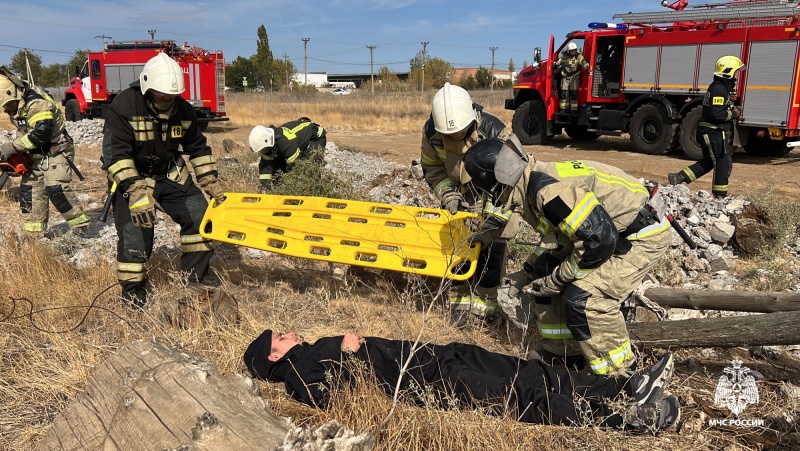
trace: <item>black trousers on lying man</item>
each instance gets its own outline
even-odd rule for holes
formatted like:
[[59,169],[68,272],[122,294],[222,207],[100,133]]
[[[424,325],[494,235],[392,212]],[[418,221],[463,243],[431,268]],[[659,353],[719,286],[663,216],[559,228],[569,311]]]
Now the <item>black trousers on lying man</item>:
[[[673,395],[662,398],[663,390],[671,375],[674,365],[672,355],[668,353],[655,365],[629,377],[609,377],[585,374],[548,366],[537,360],[530,361],[489,351],[475,345],[453,343],[445,345],[423,344],[415,350],[400,386],[409,401],[422,405],[432,396],[438,408],[446,409],[454,407],[453,399],[458,401],[457,405],[466,408],[488,408],[489,412],[502,414],[506,404],[519,421],[542,424],[584,425],[587,418],[594,418],[603,426],[626,428],[638,432],[653,432],[673,426],[679,418],[678,400]],[[293,398],[310,406],[324,408],[329,404],[332,380],[350,384],[353,380],[347,360],[353,359],[366,365],[387,394],[392,396],[400,375],[400,369],[412,353],[413,341],[365,337],[352,333],[341,336],[321,338],[313,344],[306,343],[294,333],[280,333],[266,330],[250,344],[244,355],[245,364],[255,377],[285,384],[287,391]],[[609,404],[615,400],[629,403],[621,416]]]

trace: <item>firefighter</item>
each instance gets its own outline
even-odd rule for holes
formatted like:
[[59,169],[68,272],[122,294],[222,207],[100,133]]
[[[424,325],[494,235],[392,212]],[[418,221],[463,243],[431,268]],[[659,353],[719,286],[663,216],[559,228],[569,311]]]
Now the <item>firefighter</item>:
[[[341,336],[322,337],[311,345],[294,333],[278,333],[268,329],[250,344],[244,354],[244,362],[254,377],[284,383],[288,395],[312,407],[325,408],[330,406],[332,390],[341,389],[354,381],[352,369],[366,370],[388,396],[394,396],[395,390],[423,397],[426,407],[480,409],[499,416],[515,418],[521,422],[580,426],[590,419],[608,427],[623,427],[634,432],[652,432],[671,427],[679,419],[680,407],[676,396],[662,396],[674,370],[674,357],[668,352],[655,365],[626,377],[607,377],[578,373],[490,351],[474,344],[454,343],[443,345],[362,336],[352,332]],[[406,400],[424,402],[416,396],[403,396]],[[399,371],[406,361],[412,362],[405,372]],[[628,410],[614,410],[618,408],[629,403]]]
[[267,127],[260,125],[254,127],[249,136],[251,151],[260,153],[259,172],[259,179],[262,192],[267,192],[272,189],[275,175],[279,172],[286,173],[290,171],[297,160],[309,158],[315,149],[325,149],[327,140],[324,128],[305,116],[297,120],[288,122],[278,127],[271,125]]
[[523,269],[508,276],[509,296],[516,297],[525,286],[531,286],[541,339],[540,356],[549,361],[560,360],[577,367],[585,361],[596,375],[620,374],[634,363],[635,358],[620,306],[666,251],[671,242],[670,225],[664,213],[665,207],[658,196],[651,199],[649,191],[635,178],[615,167],[591,161],[542,162],[526,156],[516,135],[504,142],[498,139],[479,141],[465,155],[465,169],[472,178],[472,183],[492,197],[498,207],[509,212],[517,212],[542,235],[542,242],[524,264]]
[[71,228],[82,228],[90,225],[90,220],[84,213],[83,207],[70,187],[73,171],[69,163],[74,157],[73,141],[66,131],[65,120],[60,108],[49,95],[38,87],[33,87],[22,81],[4,67],[0,67],[0,104],[18,130],[17,136],[14,140],[0,145],[0,160],[5,160],[11,155],[19,152],[26,153],[33,162],[31,170],[22,177],[20,188],[20,205],[24,220],[23,230],[33,233],[40,233],[47,230],[49,215],[49,202],[53,204]]
[[581,74],[582,69],[589,70],[590,65],[579,51],[576,43],[570,42],[567,46],[567,50],[556,63],[556,69],[559,73],[561,77],[560,88],[560,107],[561,111],[578,111],[578,91],[580,86]]
[[[178,63],[160,52],[144,65],[138,81],[122,92],[112,102],[104,125],[103,161],[110,180],[117,184],[114,199],[114,216],[118,239],[117,249],[118,279],[122,287],[122,297],[125,302],[136,307],[143,307],[147,300],[148,285],[146,264],[152,253],[154,236],[154,226],[158,220],[156,209],[160,209],[180,225],[181,249],[181,270],[187,274],[189,282],[219,282],[209,274],[209,262],[214,252],[211,241],[200,236],[199,227],[208,203],[200,187],[217,202],[224,202],[223,190],[218,179],[217,167],[212,152],[199,128],[194,108],[180,96],[184,89],[184,74]],[[198,184],[195,184],[183,158],[187,154]]]
[[[441,208],[454,214],[460,211],[481,211],[482,207],[490,210],[494,207],[489,203],[483,205],[480,193],[470,188],[468,175],[464,172],[462,158],[469,147],[482,139],[497,137],[505,138],[508,134],[502,121],[495,116],[483,111],[483,107],[473,102],[468,92],[460,87],[446,83],[433,97],[431,117],[424,123],[421,147],[421,164],[425,179],[441,203]],[[465,282],[454,284],[449,293],[449,299],[453,325],[465,325],[470,313],[479,318],[496,318],[500,311],[496,291],[500,283],[506,255],[506,235],[492,242],[487,241],[481,250],[475,275]],[[510,231],[512,237],[515,231]]]
[[695,136],[702,149],[702,158],[695,163],[679,172],[667,174],[670,185],[688,184],[713,170],[712,193],[716,198],[726,198],[728,191],[728,181],[733,168],[732,155],[732,145],[734,125],[740,116],[741,110],[731,102],[731,95],[735,93],[737,72],[745,68],[744,63],[736,56],[723,56],[716,61],[714,79],[706,91],[702,105],[702,120],[698,125]]

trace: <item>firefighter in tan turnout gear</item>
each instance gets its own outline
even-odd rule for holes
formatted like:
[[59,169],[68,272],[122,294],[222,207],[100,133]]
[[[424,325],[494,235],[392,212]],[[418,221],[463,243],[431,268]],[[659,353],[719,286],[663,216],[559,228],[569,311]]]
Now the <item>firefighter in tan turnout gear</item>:
[[578,92],[580,85],[582,69],[589,70],[590,66],[583,56],[579,51],[576,43],[570,42],[567,46],[567,50],[556,63],[556,69],[559,73],[561,78],[559,95],[561,111],[578,111]]
[[64,117],[59,107],[47,93],[37,87],[32,87],[23,82],[4,67],[0,67],[0,104],[18,130],[17,137],[12,141],[0,145],[0,161],[4,161],[11,155],[17,153],[25,153],[33,162],[29,172],[22,177],[20,188],[20,205],[24,220],[24,231],[36,233],[46,231],[49,217],[49,203],[52,202],[71,228],[88,226],[90,222],[76,196],[70,187],[73,172],[69,163],[74,157],[74,148],[72,140],[66,132]]
[[683,183],[690,183],[713,170],[712,192],[715,197],[726,197],[728,190],[728,181],[732,171],[732,145],[734,125],[740,116],[740,109],[731,102],[731,96],[736,90],[736,74],[746,66],[737,56],[723,56],[715,64],[714,79],[708,88],[703,99],[702,108],[702,120],[698,125],[695,137],[702,149],[702,158],[692,165],[677,173],[668,174],[669,183],[674,186]]
[[[483,139],[508,136],[504,124],[495,116],[483,111],[482,105],[474,104],[468,92],[460,87],[446,83],[433,97],[431,115],[424,125],[421,146],[421,164],[425,179],[441,203],[441,207],[453,214],[459,211],[479,211],[483,208],[493,209],[492,203],[482,204],[480,193],[470,187],[470,178],[464,170],[462,158],[471,145]],[[471,313],[480,318],[494,317],[499,314],[496,290],[500,283],[506,255],[506,241],[504,236],[491,243],[485,243],[480,254],[475,275],[463,283],[455,283],[448,294],[454,324],[463,325]]]
[[129,304],[140,307],[147,301],[147,262],[152,253],[155,225],[158,219],[156,209],[160,208],[180,226],[181,248],[181,270],[187,274],[190,282],[211,282],[212,277],[206,278],[213,253],[212,243],[200,235],[199,228],[208,203],[203,193],[194,183],[182,155],[187,155],[198,185],[218,203],[225,200],[217,175],[217,167],[211,150],[198,126],[194,108],[179,95],[184,91],[184,76],[179,64],[162,52],[145,63],[138,82],[118,95],[112,103],[104,125],[103,161],[109,177],[117,185],[114,200],[114,216],[118,239],[117,252],[118,278],[122,286],[123,298]]
[[249,136],[249,143],[252,151],[260,153],[259,170],[259,179],[262,191],[267,192],[272,189],[275,175],[279,172],[289,173],[297,160],[309,158],[315,149],[325,149],[327,141],[326,132],[323,127],[313,122],[308,117],[303,117],[295,121],[290,121],[278,127],[272,126],[266,127],[261,125],[254,127]]
[[517,212],[542,235],[542,242],[524,264],[523,269],[508,276],[509,295],[517,296],[524,287],[531,285],[542,343],[539,353],[544,360],[583,363],[582,355],[595,374],[605,375],[620,373],[630,367],[635,359],[620,306],[623,301],[638,285],[666,251],[671,241],[670,224],[664,215],[660,195],[651,198],[648,189],[637,180],[616,167],[589,161],[546,162],[534,160],[523,153],[521,144],[515,135],[508,140],[491,139],[478,142],[465,154],[465,167],[475,185],[497,200],[495,204],[508,212]]

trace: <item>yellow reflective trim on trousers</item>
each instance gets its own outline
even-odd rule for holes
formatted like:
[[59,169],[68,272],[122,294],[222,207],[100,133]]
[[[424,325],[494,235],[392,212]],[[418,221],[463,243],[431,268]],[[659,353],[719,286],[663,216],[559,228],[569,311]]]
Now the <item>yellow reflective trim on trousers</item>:
[[36,233],[38,232],[42,232],[47,228],[47,223],[41,222],[26,222],[23,226],[23,230],[27,232],[32,232]]
[[436,184],[433,188],[434,193],[437,197],[441,197],[442,193],[447,190],[453,188],[451,189],[456,189],[460,186],[458,183],[448,178],[445,178]]
[[300,149],[296,149],[298,150],[292,155],[286,159],[286,162],[290,164],[297,160],[301,154],[301,150]]
[[90,219],[84,214],[82,214],[74,218],[67,220],[66,223],[71,227],[78,225],[83,224],[90,222]]
[[273,175],[271,174],[260,174],[259,177],[260,180],[271,180],[273,179]]
[[118,262],[117,265],[118,266],[117,270],[123,272],[143,272],[145,269],[145,263],[123,262]]
[[117,279],[120,281],[137,282],[145,280],[146,274],[146,268],[144,263],[140,263],[118,262],[117,275]]
[[663,218],[659,223],[653,224],[646,227],[640,230],[636,233],[629,235],[626,239],[630,241],[634,241],[643,239],[660,233],[670,228],[670,224],[667,218]]
[[571,331],[567,328],[566,324],[541,324],[540,322],[539,327],[540,334],[542,338],[551,339],[569,339],[573,338]]
[[210,241],[205,239],[202,235],[198,234],[192,234],[190,235],[181,235],[180,239],[182,244],[188,244],[208,241]]
[[631,359],[633,356],[630,340],[626,340],[621,346],[610,351],[608,355],[593,360],[589,362],[592,370],[595,374],[604,375],[620,367],[620,364],[627,360]]
[[32,126],[36,123],[43,120],[53,119],[54,117],[52,111],[44,111],[35,114],[28,119],[28,126]]
[[587,166],[581,161],[563,161],[554,164],[559,175],[563,178],[585,176],[594,176],[600,181],[609,184],[619,185],[624,187],[630,191],[642,193],[649,196],[649,192],[642,184],[629,181],[619,176],[600,172],[594,168]]
[[729,185],[712,185],[712,191],[719,192],[726,192],[728,189]]
[[693,171],[689,168],[688,167],[684,169],[683,168],[682,172],[687,178],[689,182],[693,182],[697,178]]
[[582,224],[593,208],[599,204],[594,193],[590,192],[578,203],[576,207],[564,221],[560,228],[568,237],[572,238],[577,228]]
[[495,301],[488,301],[475,296],[465,296],[457,295],[450,298],[450,302],[451,306],[464,306],[469,305],[471,309],[488,314],[499,312],[500,308],[498,303]]
[[214,250],[212,244],[209,240],[205,242],[189,244],[181,244],[181,250],[183,253],[202,252]]
[[296,134],[305,128],[311,125],[311,122],[304,122],[291,129],[285,128],[287,127],[282,127],[283,134],[287,139],[292,140],[296,139]]

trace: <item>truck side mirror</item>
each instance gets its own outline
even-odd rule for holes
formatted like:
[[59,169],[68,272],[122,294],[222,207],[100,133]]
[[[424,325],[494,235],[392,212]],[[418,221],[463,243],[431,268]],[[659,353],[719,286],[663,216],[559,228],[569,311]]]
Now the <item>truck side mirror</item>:
[[534,50],[534,61],[536,62],[540,62],[542,61],[541,54],[541,48],[537,47]]

